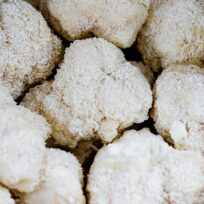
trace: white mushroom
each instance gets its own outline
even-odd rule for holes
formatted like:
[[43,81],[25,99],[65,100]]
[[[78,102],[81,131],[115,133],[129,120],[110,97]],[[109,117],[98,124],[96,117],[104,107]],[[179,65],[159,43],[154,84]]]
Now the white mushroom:
[[204,108],[204,71],[198,67],[194,65],[172,65],[165,70],[164,70],[157,80],[154,89],[154,104],[153,109],[151,114],[154,119],[156,128],[159,133],[166,139],[173,144],[176,148],[183,149],[198,150],[204,153],[204,114],[203,116]]
[[204,68],[204,0],[153,0],[150,7],[148,18],[145,24],[141,30],[138,36],[138,47],[143,56],[145,63],[157,71],[162,67],[164,69],[169,65],[173,63],[190,63],[195,64]]
[[178,204],[190,204],[194,203],[198,204],[202,204],[204,200],[204,159],[199,152],[187,151],[182,151],[174,149],[164,142],[159,135],[153,135],[148,129],[144,129],[139,131],[132,130],[124,133],[124,135],[117,141],[104,147],[98,152],[92,165],[88,179],[88,183],[87,190],[89,194],[89,204],[122,204],[126,203],[131,204],[159,204],[157,203],[167,204],[171,203]]
[[[28,192],[33,191],[35,187],[39,184],[41,171],[46,148],[45,147],[45,140],[48,138],[50,130],[48,125],[45,120],[45,119],[40,116],[21,106],[17,106],[12,99],[10,95],[5,104],[1,100],[5,100],[7,97],[0,98],[0,164],[0,182],[9,188],[17,190],[21,192]],[[2,95],[6,89],[5,89],[0,86],[0,95]]]
[[31,85],[44,79],[51,73],[54,66],[60,61],[62,48],[61,41],[57,37],[53,35],[47,24],[40,13],[29,4],[27,2],[20,0],[8,0],[4,1],[0,1],[0,49],[0,80],[9,90],[14,99],[21,95],[23,91]]
[[[105,142],[111,142],[118,134],[122,130],[130,126],[134,123],[140,123],[148,118],[148,112],[152,103],[152,94],[149,84],[139,69],[126,61],[121,50],[112,44],[102,39],[93,38],[85,40],[75,41],[66,51],[63,63],[61,65],[49,90],[48,85],[42,86],[42,93],[38,87],[36,91],[31,91],[24,99],[22,104],[32,110],[36,109],[45,116],[47,120],[52,126],[53,130],[52,134],[58,144],[68,145],[72,148],[76,146],[77,142],[82,139],[87,139],[97,136]],[[36,102],[37,109],[34,102],[35,98],[43,102]],[[49,93],[45,96],[43,88]],[[35,97],[35,94],[40,95]]]
[[136,39],[137,34],[147,18],[150,0],[133,0],[129,1],[125,0],[41,0],[40,5],[41,10],[43,14],[56,31],[68,40],[73,40],[80,39],[88,37],[92,35],[92,32],[96,36],[101,37],[107,40],[112,42],[118,46],[124,48],[129,47],[133,44]]
[[82,184],[83,180],[82,173],[80,165],[77,160],[72,154],[56,149],[47,149],[46,158],[47,159],[41,183],[35,191],[29,194],[25,195],[22,201],[28,204],[85,204],[85,200],[82,189]]

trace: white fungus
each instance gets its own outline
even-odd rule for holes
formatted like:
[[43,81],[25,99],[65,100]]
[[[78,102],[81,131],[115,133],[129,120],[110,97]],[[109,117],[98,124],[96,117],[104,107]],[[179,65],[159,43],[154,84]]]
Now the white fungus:
[[85,204],[85,200],[82,189],[82,184],[83,180],[82,173],[80,165],[77,160],[72,154],[56,149],[47,149],[46,154],[46,162],[44,172],[42,178],[41,183],[35,191],[31,193],[24,196],[23,201],[27,204]]
[[204,154],[204,114],[203,116],[204,108],[204,71],[198,67],[194,65],[172,65],[165,70],[164,70],[157,80],[155,84],[154,91],[154,104],[153,109],[151,114],[154,119],[156,128],[159,133],[167,140],[173,144],[177,148],[182,149],[199,150]]
[[[149,84],[139,69],[126,61],[121,50],[112,44],[102,39],[93,38],[85,40],[75,41],[66,51],[63,63],[61,64],[54,81],[52,83],[50,89],[45,85],[46,92],[48,92],[46,96],[41,88],[36,88],[37,90],[27,94],[22,104],[32,110],[36,109],[38,104],[37,111],[44,115],[47,120],[52,126],[53,130],[52,135],[56,142],[63,145],[68,145],[72,148],[76,146],[77,142],[82,139],[88,139],[92,137],[97,137],[101,139],[105,142],[111,142],[118,134],[122,130],[130,126],[134,123],[140,123],[148,118],[148,112],[152,102],[152,94]],[[42,100],[42,102],[35,105],[35,98]],[[33,94],[37,94],[40,96],[33,96]]]
[[178,204],[190,204],[194,203],[198,204],[202,204],[204,199],[204,159],[199,152],[187,151],[182,151],[174,149],[164,142],[159,135],[153,135],[147,128],[140,131],[133,130],[125,132],[121,138],[113,143],[106,146],[101,149],[96,156],[92,165],[88,179],[88,183],[87,190],[89,194],[89,204],[122,204],[126,203],[131,204],[156,204],[160,203],[165,204],[171,203]]
[[[2,103],[1,98],[0,99],[0,166],[0,183],[1,183],[10,188],[17,190],[21,192],[28,192],[33,191],[38,184],[40,179],[40,173],[42,166],[44,156],[45,152],[45,141],[49,135],[50,129],[44,118],[40,116],[21,106],[17,106],[11,99],[10,95],[6,103]],[[1,95],[6,89],[0,87],[0,91]],[[3,96],[3,101],[5,98]]]
[[85,38],[94,35],[105,39],[112,42],[118,46],[122,48],[130,47],[136,39],[137,34],[140,29],[147,18],[150,0],[133,0],[129,1],[125,0],[41,0],[40,5],[41,10],[43,14],[55,30],[68,40],[73,40]]
[[9,0],[5,1],[0,1],[0,71],[0,79],[9,90],[14,99],[21,95],[23,91],[31,85],[44,79],[51,73],[56,63],[58,63],[61,57],[62,46],[60,41],[57,37],[53,35],[42,15],[29,4],[27,2],[20,0]]
[[141,30],[138,36],[138,47],[143,56],[145,63],[157,71],[162,67],[164,69],[169,65],[173,63],[191,63],[203,67],[204,65],[204,0],[154,0],[151,4],[147,21]]

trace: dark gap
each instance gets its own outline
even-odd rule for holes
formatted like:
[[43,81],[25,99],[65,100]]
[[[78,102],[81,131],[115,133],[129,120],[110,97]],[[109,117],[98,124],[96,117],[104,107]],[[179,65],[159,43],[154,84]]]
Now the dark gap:
[[122,50],[124,54],[126,59],[128,60],[126,61],[143,61],[142,58],[142,57],[138,50],[136,46],[136,44],[133,44],[130,48],[124,49]]

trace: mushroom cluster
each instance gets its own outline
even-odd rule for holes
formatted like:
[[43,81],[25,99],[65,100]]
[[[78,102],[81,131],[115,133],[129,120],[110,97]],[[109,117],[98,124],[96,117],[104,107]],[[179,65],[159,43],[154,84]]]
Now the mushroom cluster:
[[204,0],[0,0],[0,204],[170,204],[204,204]]

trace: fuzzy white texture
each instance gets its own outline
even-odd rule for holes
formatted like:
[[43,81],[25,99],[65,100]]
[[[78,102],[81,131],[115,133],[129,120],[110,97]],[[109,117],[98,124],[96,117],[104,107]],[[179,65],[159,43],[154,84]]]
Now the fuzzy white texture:
[[194,65],[172,65],[165,70],[164,70],[157,80],[155,84],[154,91],[154,105],[151,114],[154,119],[156,128],[159,133],[170,142],[174,144],[176,148],[183,149],[200,150],[204,155],[204,114],[203,116],[204,108],[204,71],[198,67]]
[[155,81],[155,77],[153,72],[151,68],[147,66],[145,66],[142,62],[132,61],[131,60],[131,64],[139,68],[140,70],[143,74],[150,84],[152,86],[153,86]]
[[204,0],[157,0],[152,2],[150,8],[148,17],[147,21],[141,30],[138,36],[138,47],[143,56],[145,63],[157,71],[162,67],[164,69],[169,65],[173,63],[190,63],[195,64],[204,68]]
[[15,104],[15,103],[8,90],[0,81],[0,108],[3,108],[4,105],[9,104]]
[[20,0],[9,0],[0,2],[0,50],[0,79],[9,90],[13,98],[17,98],[22,92],[32,84],[40,81],[46,78],[52,71],[55,65],[60,60],[62,47],[61,42],[57,37],[52,34],[50,29],[40,13],[29,4],[27,2]]
[[29,91],[21,101],[21,105],[26,107],[30,109],[32,112],[36,112],[41,115],[43,115],[44,114],[42,104],[43,101],[46,96],[47,95],[49,94],[52,88],[52,81],[45,81],[43,84],[35,86],[34,88],[29,89]]
[[[47,81],[41,85],[39,85],[34,88],[30,89],[28,94],[26,96],[21,102],[21,105],[26,106],[32,111],[43,115],[43,111],[42,102],[43,100],[49,92],[50,92],[51,88],[52,81]],[[72,149],[71,150],[71,151],[77,158],[82,165],[86,163],[92,155],[93,155],[98,151],[97,146],[100,142],[98,139],[94,138],[90,138],[89,140],[82,140],[76,144],[78,145]]]
[[[29,90],[29,92],[21,102],[21,105],[28,107],[31,111],[36,112],[43,115],[43,111],[42,102],[43,100],[49,92],[50,92],[51,88],[52,81],[47,81],[41,85],[39,85]],[[90,160],[88,159],[93,156],[98,151],[98,147],[96,146],[100,145],[100,141],[98,139],[94,138],[90,138],[89,140],[82,140],[76,144],[78,145],[71,149],[71,152],[76,156],[80,163],[82,165],[87,164],[85,163]]]
[[[34,100],[36,98],[32,93],[40,95],[37,98],[42,101],[37,108],[46,118],[53,128],[52,136],[54,137],[57,143],[64,145],[68,145],[72,148],[76,146],[77,142],[82,139],[88,139],[96,136],[106,142],[111,142],[118,134],[118,132],[130,126],[134,123],[140,123],[148,118],[148,112],[152,104],[152,93],[148,82],[138,68],[126,61],[121,50],[112,44],[102,39],[93,38],[85,40],[75,41],[66,51],[63,62],[60,67],[47,95],[38,87],[38,91],[31,91],[24,99],[22,104],[27,107],[32,109],[36,109]],[[47,91],[47,86],[44,87]]]
[[64,37],[68,40],[73,40],[85,38],[94,35],[100,37],[112,42],[118,46],[122,48],[126,48],[131,46],[136,39],[137,34],[140,29],[144,23],[147,17],[150,4],[150,0],[92,0],[41,0],[40,8],[43,14],[56,31],[57,31]]
[[41,183],[35,191],[29,194],[25,195],[23,201],[27,204],[81,204],[85,204],[85,200],[82,189],[82,184],[83,180],[81,167],[79,163],[75,157],[71,154],[58,149],[47,149],[46,154],[46,163]]
[[17,190],[21,192],[29,192],[33,191],[35,187],[39,184],[40,177],[40,173],[46,148],[45,147],[45,141],[49,135],[50,129],[45,119],[40,116],[21,106],[18,106],[13,103],[8,103],[0,107],[0,162],[0,182],[6,186],[13,189]]
[[14,199],[11,198],[11,194],[10,194],[9,190],[1,186],[0,187],[0,204],[15,204],[15,203]]
[[88,183],[87,190],[89,194],[89,204],[122,204],[126,203],[131,204],[167,204],[171,203],[178,204],[190,204],[194,203],[199,204],[203,204],[204,198],[204,159],[199,152],[176,150],[169,146],[163,140],[159,135],[153,135],[147,128],[140,131],[133,130],[125,132],[121,138],[113,143],[106,146],[101,149],[96,156],[92,165],[88,179]]

